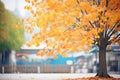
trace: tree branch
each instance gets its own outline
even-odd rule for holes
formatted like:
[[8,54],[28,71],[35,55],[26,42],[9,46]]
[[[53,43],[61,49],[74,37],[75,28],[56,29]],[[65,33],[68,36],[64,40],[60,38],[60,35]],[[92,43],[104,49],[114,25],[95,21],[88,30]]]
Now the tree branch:
[[80,3],[79,0],[77,0],[78,5]]
[[120,38],[120,33],[115,37],[116,40],[119,36]]
[[[99,40],[101,39],[97,38],[94,38],[93,42],[94,40],[93,44],[98,46],[99,46]],[[97,43],[98,44],[96,44],[96,43]]]
[[120,21],[117,22],[113,25],[111,29],[108,33],[107,35],[111,35],[110,34],[117,26],[118,25],[120,24]]
[[109,0],[106,0],[106,7],[108,7]]
[[104,30],[104,36],[107,37],[108,25],[106,23]]
[[[81,10],[81,13],[84,14],[88,14],[87,11],[83,10]],[[93,29],[94,27],[94,26],[90,20],[89,23],[92,27]]]
[[100,25],[99,21],[94,21],[94,25],[99,28],[100,26]]
[[118,42],[120,39],[120,32],[115,38],[111,40],[109,42],[108,40],[108,45],[112,43],[113,40],[116,42]]
[[89,23],[92,27],[93,29],[94,27],[94,26],[90,20]]
[[120,39],[119,37],[116,41],[116,42],[120,41]]
[[113,30],[109,36],[108,37],[108,41],[112,35],[117,31],[115,29],[114,32]]

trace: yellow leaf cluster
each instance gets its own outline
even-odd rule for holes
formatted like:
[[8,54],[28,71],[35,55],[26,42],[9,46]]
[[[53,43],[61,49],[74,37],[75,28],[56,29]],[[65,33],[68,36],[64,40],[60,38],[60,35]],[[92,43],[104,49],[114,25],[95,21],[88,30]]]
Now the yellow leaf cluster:
[[[28,3],[24,8],[31,12],[32,15],[22,22],[29,23],[30,26],[26,27],[26,32],[32,33],[34,29],[33,25],[34,26],[38,26],[36,27],[40,28],[40,32],[38,34],[34,34],[29,44],[26,45],[30,46],[33,44],[37,46],[39,46],[41,42],[45,42],[47,46],[46,48],[49,49],[49,48],[52,50],[44,54],[47,54],[49,56],[53,55],[56,57],[55,53],[56,54],[60,54],[64,56],[68,55],[67,54],[67,52],[72,52],[82,50],[80,49],[86,50],[91,49],[90,46],[90,45],[95,42],[93,41],[95,37],[96,38],[99,39],[100,37],[98,34],[102,32],[106,26],[105,26],[107,22],[107,25],[108,23],[110,30],[112,26],[116,21],[120,20],[120,15],[119,0],[108,0],[110,1],[108,5],[108,7],[106,7],[106,3],[105,0],[100,0],[102,4],[98,5],[94,1],[82,0],[39,0],[41,1],[33,0],[26,0],[27,4]],[[40,51],[39,55],[44,55]],[[117,27],[117,30],[119,30],[119,27]],[[116,41],[112,41],[113,44]],[[97,24],[94,23],[97,22]],[[99,26],[97,25],[98,23],[99,25]],[[97,43],[95,43],[95,44],[99,44]],[[87,46],[87,47],[84,46],[88,45]]]

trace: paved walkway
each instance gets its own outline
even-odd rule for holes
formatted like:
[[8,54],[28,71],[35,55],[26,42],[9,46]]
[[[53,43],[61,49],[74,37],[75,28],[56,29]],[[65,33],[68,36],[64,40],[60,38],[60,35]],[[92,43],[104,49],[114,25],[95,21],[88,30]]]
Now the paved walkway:
[[[22,74],[24,73],[20,74],[0,74],[0,80],[62,80],[68,78],[77,78],[90,77],[95,76],[95,73],[51,73],[47,74],[49,73],[44,74],[40,73],[41,74],[31,73],[26,74],[28,73]],[[116,78],[120,78],[120,74],[109,74],[112,76]]]

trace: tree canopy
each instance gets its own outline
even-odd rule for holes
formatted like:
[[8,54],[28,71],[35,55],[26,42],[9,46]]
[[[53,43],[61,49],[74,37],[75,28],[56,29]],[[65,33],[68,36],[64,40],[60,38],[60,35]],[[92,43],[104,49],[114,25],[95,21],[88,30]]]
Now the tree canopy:
[[[91,49],[91,44],[95,44],[99,46],[101,44],[101,40],[103,41],[105,40],[107,45],[111,44],[115,44],[117,42],[120,46],[120,4],[119,0],[26,0],[27,4],[25,7],[31,14],[28,18],[24,20],[24,23],[26,23],[26,32],[32,33],[36,26],[40,28],[40,32],[37,33],[33,35],[31,40],[27,43],[28,46],[32,46],[33,45],[38,46],[44,41],[47,45],[44,50],[39,52],[38,55],[42,56],[42,55],[46,53],[48,55],[55,55],[56,57],[56,53],[64,56],[68,55],[65,53],[70,52],[82,50],[87,50]],[[52,49],[48,51],[47,49]]]
[[24,31],[22,26],[23,26],[21,21],[19,17],[14,14],[10,11],[6,9],[5,9],[4,5],[0,0],[0,51],[13,50],[11,49],[15,50],[18,49],[23,45],[24,39]]

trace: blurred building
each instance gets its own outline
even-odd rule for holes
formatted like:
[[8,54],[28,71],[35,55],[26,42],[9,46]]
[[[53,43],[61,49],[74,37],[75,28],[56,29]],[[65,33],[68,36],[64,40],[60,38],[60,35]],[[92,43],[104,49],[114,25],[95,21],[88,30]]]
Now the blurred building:
[[[115,72],[120,73],[120,46],[118,45],[112,45],[112,48],[111,49],[107,49],[106,54],[107,66],[108,72]],[[99,59],[98,61],[99,56],[97,48],[93,48],[91,52],[89,52],[93,54],[91,55],[93,56],[89,57],[89,63],[91,66],[91,71],[89,72],[95,72],[99,69],[97,68],[99,64]]]

